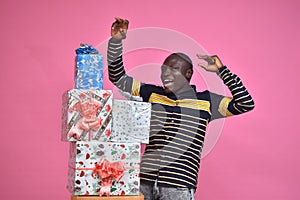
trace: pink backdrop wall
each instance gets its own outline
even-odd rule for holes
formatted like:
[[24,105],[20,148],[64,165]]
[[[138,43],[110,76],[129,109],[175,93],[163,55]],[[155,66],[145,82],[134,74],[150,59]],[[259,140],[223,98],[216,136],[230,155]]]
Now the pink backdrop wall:
[[[60,141],[61,107],[61,94],[73,86],[74,50],[83,42],[94,45],[98,45],[109,37],[109,30],[115,16],[125,17],[130,20],[130,29],[149,27],[159,27],[178,31],[188,36],[200,44],[211,54],[218,54],[231,70],[239,75],[255,99],[256,107],[254,111],[241,116],[226,119],[220,138],[212,151],[203,159],[196,198],[203,200],[280,200],[284,199],[295,200],[300,199],[300,164],[298,143],[300,139],[299,118],[299,84],[300,60],[298,55],[300,51],[299,2],[295,0],[209,1],[95,1],[32,1],[1,0],[0,4],[1,36],[0,83],[1,95],[0,114],[1,134],[0,199],[45,199],[69,199],[70,195],[65,188],[67,179],[68,144]],[[129,54],[126,63],[128,67],[138,64],[153,62],[158,63],[163,61],[159,55],[154,55],[152,61],[149,56],[139,57]],[[112,89],[112,85],[106,82],[105,89]],[[148,53],[140,51],[138,55]]]

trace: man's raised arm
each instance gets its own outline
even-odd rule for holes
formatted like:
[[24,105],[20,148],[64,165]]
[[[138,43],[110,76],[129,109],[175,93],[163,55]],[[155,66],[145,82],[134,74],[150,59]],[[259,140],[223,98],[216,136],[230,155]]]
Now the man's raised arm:
[[126,75],[126,73],[123,64],[122,52],[123,52],[122,40],[126,38],[128,27],[129,22],[126,19],[116,18],[116,21],[112,24],[111,31],[111,39],[109,40],[107,52],[107,59],[109,75],[109,80],[120,89],[131,94],[131,95],[138,96],[139,93],[140,83],[139,81],[133,80],[133,78]]
[[233,97],[228,97],[211,93],[210,93],[212,105],[211,104],[212,114],[212,120],[218,118],[224,117],[241,114],[249,111],[253,109],[255,105],[253,100],[251,96],[245,87],[240,79],[237,75],[232,73],[227,67],[222,64],[221,60],[217,56],[197,55],[200,59],[206,60],[207,64],[198,64],[207,71],[216,72],[223,81],[230,91]]

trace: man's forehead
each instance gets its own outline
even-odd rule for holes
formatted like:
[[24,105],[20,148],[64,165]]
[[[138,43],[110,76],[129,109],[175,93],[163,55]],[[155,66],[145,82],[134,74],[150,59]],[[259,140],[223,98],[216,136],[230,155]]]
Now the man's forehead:
[[168,57],[167,57],[164,62],[163,65],[171,66],[174,65],[179,64],[177,65],[182,65],[182,66],[187,64],[187,61],[183,58],[178,55],[172,55]]
[[185,61],[186,62],[184,58],[183,58],[178,55],[172,55],[168,56],[165,60],[164,63],[169,62],[178,62]]

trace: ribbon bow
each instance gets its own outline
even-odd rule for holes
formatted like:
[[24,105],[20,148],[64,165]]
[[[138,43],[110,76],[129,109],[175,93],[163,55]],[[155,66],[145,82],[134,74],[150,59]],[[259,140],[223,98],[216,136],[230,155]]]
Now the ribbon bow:
[[101,183],[101,187],[99,192],[99,196],[102,196],[105,192],[107,196],[110,196],[110,191],[113,179],[117,180],[117,181],[121,179],[124,174],[125,168],[126,170],[124,163],[120,162],[122,161],[114,162],[110,162],[106,159],[104,158],[100,161],[99,165],[97,162],[93,171],[93,174],[97,173],[100,179],[102,179]]
[[[90,99],[91,100],[82,102],[82,101],[77,102],[72,109],[77,110],[75,111],[79,112],[82,117],[76,124],[76,129],[77,127],[78,131],[70,133],[70,137],[74,137],[74,134],[78,140],[79,139],[83,131],[88,131],[92,130],[91,129],[95,131],[99,129],[100,126],[101,128],[102,122],[97,116],[97,114],[101,106],[99,103],[93,100],[92,94],[90,91]],[[91,134],[89,131],[89,141],[91,136],[90,134]]]
[[85,44],[80,44],[80,48],[79,48],[75,50],[76,54],[98,54],[98,51],[93,47],[89,45]]
[[77,109],[79,113],[80,113],[82,117],[81,120],[79,120],[78,124],[80,129],[88,131],[88,130],[92,129],[97,130],[100,126],[101,125],[100,120],[96,115],[100,107],[100,106],[97,102],[87,101],[85,102],[79,102],[78,108]]

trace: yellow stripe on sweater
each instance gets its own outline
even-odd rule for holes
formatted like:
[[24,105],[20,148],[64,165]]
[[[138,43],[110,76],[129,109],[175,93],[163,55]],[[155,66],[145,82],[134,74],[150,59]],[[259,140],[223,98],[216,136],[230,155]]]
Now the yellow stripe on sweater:
[[141,84],[140,81],[134,80],[133,81],[132,88],[132,92],[131,92],[133,96],[140,96],[140,88]]
[[165,96],[154,93],[152,93],[149,99],[149,102],[153,103],[157,103],[170,106],[176,106],[188,108],[198,110],[203,110],[208,112],[211,113],[210,110],[210,102],[202,100],[189,99],[179,100],[173,100]]
[[221,100],[221,101],[219,105],[219,107],[218,111],[224,116],[230,116],[234,115],[232,113],[228,111],[228,106],[230,102],[232,99],[233,98],[225,97]]

